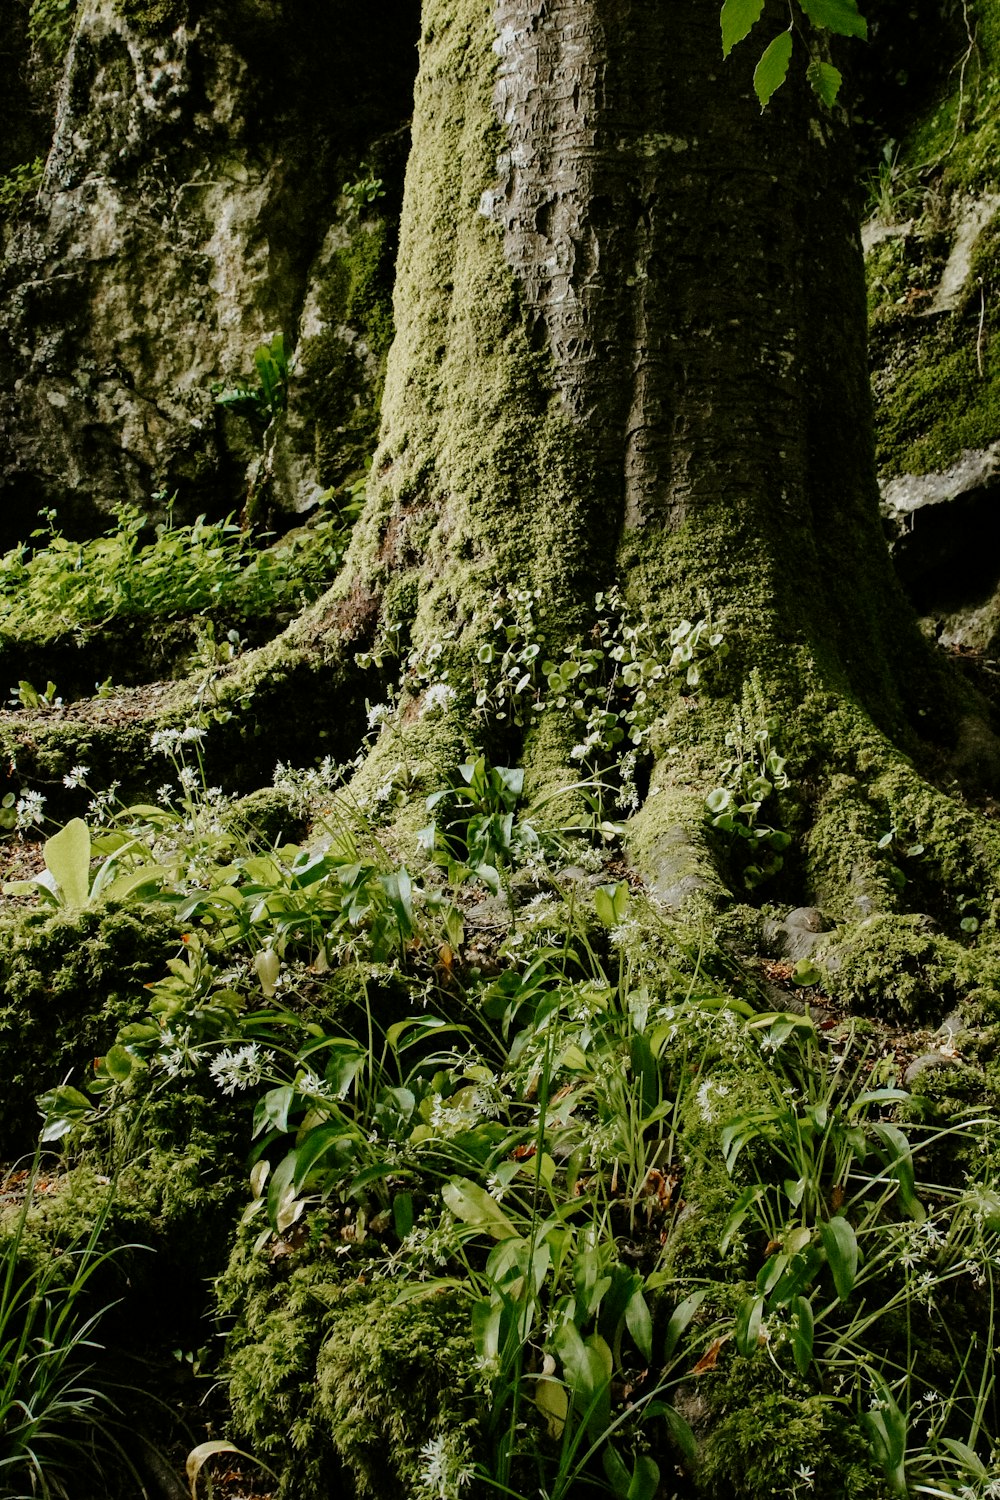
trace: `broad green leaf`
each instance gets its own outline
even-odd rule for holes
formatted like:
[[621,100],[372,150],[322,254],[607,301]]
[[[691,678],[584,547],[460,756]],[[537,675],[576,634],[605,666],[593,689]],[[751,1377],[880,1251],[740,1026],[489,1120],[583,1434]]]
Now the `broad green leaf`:
[[257,1124],[256,1113],[261,1113],[263,1117],[262,1123],[268,1124],[282,1133],[288,1130],[288,1114],[294,1100],[295,1092],[292,1085],[285,1084],[268,1091],[258,1104],[255,1116],[255,1128]]
[[770,43],[756,67],[753,78],[754,88],[762,109],[766,108],[772,96],[785,80],[792,52],[792,31],[784,31]]
[[734,1332],[738,1350],[744,1357],[748,1357],[756,1351],[759,1342],[763,1318],[764,1297],[759,1295],[744,1300],[737,1315]]
[[399,1192],[393,1198],[392,1207],[395,1232],[400,1240],[404,1240],[413,1228],[414,1218],[413,1195],[409,1192]]
[[301,1200],[297,1202],[294,1181],[297,1153],[293,1151],[280,1162],[271,1175],[268,1185],[266,1198],[268,1219],[273,1229],[281,1233],[292,1224],[303,1206]]
[[652,1359],[652,1321],[649,1309],[641,1290],[637,1288],[632,1294],[626,1307],[625,1316],[626,1325],[636,1345],[647,1361]]
[[105,1067],[115,1082],[122,1082],[128,1079],[133,1070],[133,1059],[125,1047],[117,1044],[111,1047],[105,1055],[104,1060]]
[[468,1179],[454,1178],[442,1189],[442,1196],[447,1206],[454,1215],[464,1222],[486,1231],[495,1239],[500,1240],[518,1235],[516,1228],[494,1199],[481,1187]]
[[840,1302],[846,1302],[855,1284],[858,1266],[858,1247],[853,1228],[845,1218],[838,1216],[821,1225],[821,1236]]
[[942,1445],[959,1460],[965,1470],[975,1478],[981,1481],[989,1480],[989,1472],[983,1462],[969,1445],[952,1438],[942,1438]]
[[917,1222],[922,1222],[926,1216],[926,1212],[916,1195],[914,1170],[909,1143],[906,1137],[898,1127],[884,1122],[874,1122],[872,1128],[886,1146],[890,1173],[895,1177],[899,1186],[899,1200],[905,1211]]
[[280,971],[281,964],[279,954],[271,947],[265,947],[256,954],[253,961],[255,970],[265,998],[271,998],[275,994],[276,984]]
[[867,24],[863,16],[859,13],[855,0],[799,0],[801,9],[815,25],[840,35],[856,37],[863,39],[867,39]]
[[869,1370],[877,1404],[870,1411],[860,1413],[861,1425],[868,1434],[873,1454],[884,1470],[892,1492],[900,1500],[904,1500],[910,1493],[905,1470],[905,1460],[907,1444],[907,1423],[885,1379],[877,1371]]
[[831,108],[835,104],[842,81],[842,75],[838,69],[830,63],[814,60],[807,68],[807,77],[814,91],[824,104]]
[[799,1372],[803,1377],[807,1374],[812,1358],[814,1337],[814,1318],[812,1306],[808,1299],[802,1296],[793,1297],[790,1307],[794,1321],[792,1325],[792,1345],[794,1361]]
[[550,1438],[557,1440],[562,1437],[569,1406],[569,1399],[565,1386],[557,1380],[544,1377],[538,1380],[535,1389],[535,1403],[545,1418]]
[[662,1414],[669,1430],[671,1437],[689,1464],[695,1464],[699,1451],[699,1445],[689,1424],[673,1407],[665,1405]]
[[625,919],[629,903],[629,888],[627,882],[621,881],[614,885],[606,885],[597,888],[594,893],[595,910],[599,919],[606,927],[613,928]]
[[62,1085],[40,1096],[38,1100],[38,1106],[45,1118],[45,1125],[41,1135],[42,1141],[46,1143],[54,1142],[70,1132],[74,1124],[90,1115],[93,1109],[91,1101],[78,1090],[67,1085]]
[[613,1493],[620,1500],[627,1500],[631,1478],[628,1470],[619,1452],[611,1443],[607,1443],[602,1453],[602,1463],[606,1477]]
[[626,1500],[653,1500],[659,1488],[660,1470],[654,1459],[648,1455],[640,1455],[636,1457],[630,1483],[627,1491]]
[[680,1339],[707,1294],[707,1289],[701,1289],[687,1296],[675,1309],[667,1326],[664,1347],[664,1361],[669,1362],[677,1347]]
[[293,1154],[294,1158],[293,1184],[296,1191],[300,1191],[325,1157],[333,1156],[333,1167],[339,1166],[343,1153],[337,1149],[342,1144],[349,1147],[352,1141],[341,1125],[325,1124],[308,1131]]
[[734,46],[745,38],[762,13],[764,0],[725,0],[721,12],[721,21],[723,56],[727,56]]
[[145,865],[129,871],[113,880],[105,887],[99,876],[94,885],[94,894],[102,894],[110,901],[123,900],[144,886],[158,884],[169,874],[167,867],[162,865]]
[[59,886],[65,904],[70,907],[81,907],[86,904],[90,890],[89,869],[91,850],[90,830],[82,819],[76,818],[45,842],[44,849],[45,864]]

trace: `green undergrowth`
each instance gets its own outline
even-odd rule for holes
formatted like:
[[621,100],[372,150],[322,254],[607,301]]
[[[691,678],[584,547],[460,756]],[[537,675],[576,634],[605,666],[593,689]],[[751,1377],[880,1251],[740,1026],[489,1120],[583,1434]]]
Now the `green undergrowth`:
[[[210,724],[160,727],[142,753],[163,775],[141,800],[98,783],[88,763],[68,764],[61,783],[77,814],[55,831],[38,793],[23,789],[3,811],[14,838],[47,833],[28,873],[4,888],[27,907],[10,917],[5,979],[17,1087],[12,1130],[39,1094],[45,1144],[65,1154],[58,1187],[30,1209],[23,1236],[38,1264],[93,1230],[101,1177],[115,1185],[99,1234],[129,1272],[106,1336],[123,1353],[157,1304],[160,1335],[225,1392],[231,1438],[278,1472],[277,1494],[309,1498],[341,1486],[366,1497],[676,1495],[987,1496],[998,1486],[993,1315],[1000,1207],[995,1188],[993,902],[987,895],[993,836],[928,787],[848,710],[820,736],[769,698],[764,671],[752,671],[733,702],[727,622],[681,619],[667,632],[612,588],[595,597],[588,631],[552,635],[533,587],[491,592],[459,627],[413,636],[405,598],[358,665],[385,685],[356,761],[275,770],[274,784],[240,803],[210,775]],[[830,879],[823,940],[805,960],[762,971],[755,948],[814,866]],[[624,864],[621,840],[642,820],[663,881],[714,880],[677,915]],[[899,1041],[881,1022],[939,1023],[956,1007],[947,1036]],[[803,1001],[857,1005],[881,1024],[811,1018]],[[841,779],[826,798],[817,767],[842,725]],[[716,918],[725,888],[742,901],[729,924]],[[934,1056],[903,1086],[912,1052]]]
[[[172,957],[135,985],[133,1006],[94,1008],[103,1037],[66,1083],[54,1067],[42,1103],[47,1141],[81,1163],[29,1220],[33,1244],[68,1242],[88,1221],[87,1182],[112,1173],[117,1191],[104,1242],[149,1246],[130,1269],[123,1318],[161,1297],[165,1325],[194,1347],[204,1278],[213,1276],[217,1337],[204,1363],[228,1393],[232,1437],[279,1472],[279,1495],[318,1496],[341,1484],[364,1496],[663,1494],[762,1496],[987,1495],[996,1478],[992,1314],[1000,1205],[992,1184],[996,1136],[985,1031],[981,1062],[904,1090],[894,1050],[879,1037],[762,1007],[762,987],[712,940],[673,929],[655,902],[614,870],[610,798],[629,784],[612,776],[584,826],[553,822],[526,796],[523,772],[471,759],[428,796],[395,780],[361,807],[333,767],[280,772],[252,818],[204,782],[200,731],[176,731],[162,741],[168,773],[158,804],[121,806],[108,794],[44,845],[45,870],[32,887],[55,914],[21,925],[53,945],[127,919],[169,937]],[[563,691],[566,667],[553,660],[537,677],[505,676],[506,712],[529,715],[536,695]],[[723,768],[720,783],[740,791],[750,843],[769,791]],[[410,698],[442,697],[447,680],[411,665]],[[424,805],[418,837],[387,820],[407,800]],[[754,775],[783,776],[770,727]],[[615,719],[643,737],[633,699],[611,699]],[[391,743],[395,710],[382,706],[371,733]],[[309,820],[309,838],[291,842],[294,818]],[[487,672],[476,691],[491,703],[498,690]],[[518,654],[523,630],[499,638]],[[576,722],[591,723],[584,692]],[[45,995],[24,1000],[44,1017]]]
[[[260,551],[233,521],[207,523],[204,517],[187,527],[165,522],[153,532],[139,512],[123,506],[113,527],[102,537],[79,543],[60,533],[53,518],[29,540],[0,558],[0,649],[9,676],[23,680],[13,685],[15,705],[32,706],[32,692],[45,694],[46,673],[59,674],[53,689],[58,693],[70,673],[69,688],[85,692],[108,691],[122,678],[132,682],[225,665],[251,641],[259,645],[326,589],[341,564],[358,504],[356,492],[345,492],[337,503],[329,494],[310,523]],[[155,618],[159,628],[151,635],[148,623]]]

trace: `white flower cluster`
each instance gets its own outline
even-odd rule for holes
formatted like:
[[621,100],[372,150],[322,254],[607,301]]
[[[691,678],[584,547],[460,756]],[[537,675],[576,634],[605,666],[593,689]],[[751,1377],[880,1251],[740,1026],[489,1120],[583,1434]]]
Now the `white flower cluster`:
[[75,789],[85,785],[89,772],[89,768],[83,765],[75,765],[69,773],[63,776],[63,785],[71,789]]
[[46,798],[37,791],[29,791],[22,794],[16,803],[17,823],[17,830],[22,831],[41,824],[44,815],[43,810]]
[[696,1099],[699,1112],[704,1123],[712,1123],[716,1116],[716,1112],[711,1101],[711,1097],[714,1092],[716,1098],[721,1098],[729,1093],[728,1086],[711,1078],[707,1078],[700,1085],[696,1092]]
[[424,695],[421,706],[421,716],[435,712],[444,712],[456,698],[455,690],[445,681],[438,681],[431,684]]
[[216,1084],[224,1094],[233,1095],[239,1090],[244,1090],[259,1083],[263,1074],[266,1059],[254,1042],[234,1050],[225,1047],[212,1061],[209,1071]]
[[158,730],[153,733],[150,743],[151,748],[154,752],[163,754],[167,756],[173,756],[178,747],[184,744],[201,742],[205,736],[205,729],[188,724],[183,730],[171,729]]
[[420,1487],[419,1494],[427,1500],[457,1500],[461,1492],[475,1476],[475,1469],[457,1433],[443,1433],[427,1441],[420,1451],[423,1463],[419,1483]]

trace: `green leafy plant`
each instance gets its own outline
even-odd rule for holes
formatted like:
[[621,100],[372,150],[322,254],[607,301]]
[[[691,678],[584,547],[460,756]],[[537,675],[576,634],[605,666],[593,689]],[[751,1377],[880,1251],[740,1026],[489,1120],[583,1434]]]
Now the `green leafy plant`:
[[[767,45],[755,69],[753,83],[762,109],[766,108],[772,96],[786,79],[793,49],[793,36],[802,26],[793,12],[787,28],[778,32]],[[867,23],[858,10],[856,0],[798,0],[798,8],[810,26],[842,36],[866,39]],[[764,14],[764,0],[724,0],[721,10],[721,20],[723,55],[727,58],[733,47],[745,39]],[[806,75],[815,93],[829,108],[835,104],[842,81],[842,73],[832,64],[813,56],[807,65]]]
[[77,8],[77,0],[31,0],[28,21],[29,36],[33,44],[49,62],[59,62],[64,55],[72,34]]
[[76,818],[44,842],[43,853],[46,868],[41,874],[24,881],[4,882],[4,894],[19,895],[40,894],[47,903],[60,908],[77,909],[96,899],[119,900],[132,895],[142,887],[155,885],[162,870],[156,865],[142,865],[123,874],[117,868],[120,849],[105,859],[95,874],[91,876],[92,841],[90,829],[82,819]]
[[772,716],[756,727],[738,713],[736,726],[726,734],[726,742],[734,756],[722,769],[721,782],[705,799],[705,815],[710,827],[727,836],[748,889],[753,889],[779,872],[783,865],[783,857],[793,841],[787,832],[764,821],[760,814],[776,793],[790,787],[785,760],[775,748],[772,738],[780,728],[780,722]]
[[484,756],[458,767],[461,780],[450,788],[431,795],[427,800],[428,811],[437,811],[438,818],[420,832],[419,845],[448,869],[450,881],[460,880],[473,875],[498,893],[501,885],[501,870],[518,857],[538,849],[539,838],[529,823],[515,821],[517,804],[523,792],[524,770],[490,766]]
[[8,173],[0,177],[0,215],[14,215],[25,205],[28,199],[37,193],[43,177],[44,163],[40,156],[29,162],[21,163],[12,168]]
[[385,195],[383,180],[375,175],[374,169],[366,163],[362,163],[356,178],[343,184],[341,191],[356,215]]
[[[361,504],[360,486],[355,486],[339,497],[330,492],[321,502],[313,524],[259,552],[233,519],[211,524],[201,517],[189,526],[176,526],[169,520],[157,527],[151,541],[147,519],[131,507],[120,507],[114,527],[101,537],[84,542],[73,542],[59,533],[51,514],[47,525],[33,533],[30,546],[20,546],[0,557],[0,628],[10,638],[47,641],[67,632],[96,627],[112,620],[216,612],[237,619],[255,621],[315,598],[336,574]],[[22,707],[38,709],[55,703],[55,686],[50,682],[43,693],[23,681],[13,695]]]
[[4,1184],[6,1198],[15,1180],[20,1203],[0,1245],[0,1480],[5,1494],[38,1496],[48,1500],[71,1500],[85,1473],[99,1483],[103,1468],[121,1469],[124,1456],[115,1432],[117,1418],[113,1390],[96,1368],[102,1349],[96,1334],[107,1307],[94,1308],[90,1283],[116,1252],[100,1246],[113,1188],[87,1235],[58,1253],[39,1258],[27,1254],[27,1230],[41,1168],[37,1154],[28,1172],[8,1174]]
[[[947,1137],[976,1139],[986,1122],[971,1116],[915,1141],[890,1116],[910,1096],[897,1087],[866,1087],[867,1058],[855,1055],[849,1036],[825,1058],[817,1027],[805,1017],[763,1016],[755,1019],[770,1100],[725,1122],[719,1138],[729,1172],[748,1176],[723,1233],[724,1254],[752,1223],[765,1250],[750,1266],[756,1277],[732,1324],[736,1348],[747,1359],[766,1346],[789,1360],[789,1379],[813,1381],[861,1408],[858,1419],[893,1495],[952,1495],[950,1488],[937,1488],[950,1467],[961,1466],[981,1479],[987,1472],[975,1449],[983,1446],[986,1404],[995,1384],[992,1333],[975,1355],[957,1359],[955,1383],[920,1443],[916,1441],[911,1414],[931,1376],[922,1366],[918,1327],[938,1300],[967,1286],[989,1288],[985,1304],[993,1326],[992,1276],[1000,1218],[993,1216],[977,1189],[947,1189],[918,1181],[919,1151]],[[905,1361],[898,1363],[898,1327],[907,1329]]]
[[886,225],[892,225],[913,214],[919,207],[923,197],[923,191],[915,171],[902,165],[898,143],[889,139],[884,145],[876,169],[867,180],[868,215]]
[[215,398],[217,405],[237,409],[259,420],[266,428],[287,406],[289,368],[283,334],[277,333],[268,343],[258,346],[253,355],[256,377],[255,385],[244,380],[230,388],[219,389]]

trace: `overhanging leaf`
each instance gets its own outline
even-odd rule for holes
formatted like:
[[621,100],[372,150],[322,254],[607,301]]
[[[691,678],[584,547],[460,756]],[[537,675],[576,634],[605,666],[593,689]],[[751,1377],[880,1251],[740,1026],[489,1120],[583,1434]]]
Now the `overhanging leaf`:
[[792,35],[790,31],[784,31],[770,43],[756,67],[753,78],[754,88],[762,109],[766,108],[772,96],[785,80],[792,52]]
[[841,35],[862,38],[867,39],[867,23],[864,18],[858,11],[855,0],[799,0],[800,7],[814,25]]
[[842,81],[842,75],[836,67],[826,62],[815,60],[807,67],[807,77],[814,91],[825,105],[832,108],[836,101]]
[[721,12],[721,21],[723,56],[727,56],[734,46],[745,38],[762,13],[764,0],[725,0]]
[[277,1477],[272,1469],[226,1440],[210,1440],[198,1445],[188,1453],[186,1464],[186,1473],[189,1483],[192,1500],[197,1500],[197,1482],[200,1471],[208,1459],[218,1453],[230,1453],[258,1464],[272,1479]]

